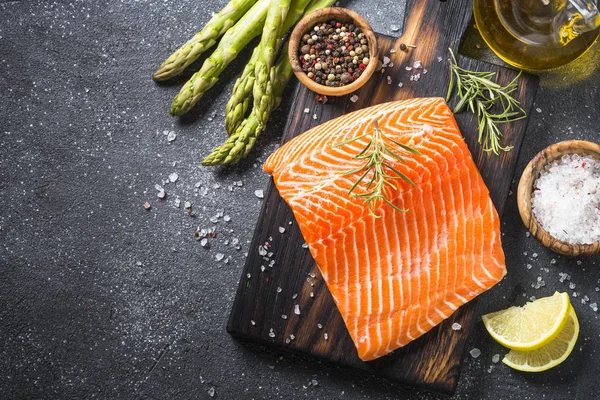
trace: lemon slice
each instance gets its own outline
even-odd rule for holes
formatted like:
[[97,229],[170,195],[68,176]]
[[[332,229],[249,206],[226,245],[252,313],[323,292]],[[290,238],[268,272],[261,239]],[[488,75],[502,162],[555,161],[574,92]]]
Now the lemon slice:
[[493,338],[502,345],[514,350],[529,351],[537,349],[547,344],[556,338],[565,325],[569,317],[570,301],[567,293],[560,293],[556,292],[553,296],[539,299],[528,303],[522,307],[511,307],[505,310],[487,314],[482,317],[485,327]]
[[566,324],[557,337],[549,343],[536,350],[530,351],[520,351],[512,350],[503,358],[503,363],[517,370],[529,372],[542,372],[560,364],[567,358],[572,351],[576,343],[579,332],[579,323],[575,311],[571,305]]

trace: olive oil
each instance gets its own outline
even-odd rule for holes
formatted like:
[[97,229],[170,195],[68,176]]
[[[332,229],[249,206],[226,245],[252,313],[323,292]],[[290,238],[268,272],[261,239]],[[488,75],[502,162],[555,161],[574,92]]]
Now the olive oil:
[[474,0],[474,16],[478,29],[488,46],[504,61],[519,68],[527,70],[546,70],[564,65],[574,60],[586,52],[600,35],[600,28],[597,27],[598,19],[589,22],[582,28],[584,17],[571,9],[567,12],[566,1],[554,0]]

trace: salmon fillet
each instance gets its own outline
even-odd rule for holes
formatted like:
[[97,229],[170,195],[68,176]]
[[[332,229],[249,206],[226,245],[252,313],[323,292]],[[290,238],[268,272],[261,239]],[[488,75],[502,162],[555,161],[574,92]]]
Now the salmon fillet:
[[[506,273],[504,255],[501,245],[499,218],[486,188],[449,108],[442,98],[420,98],[387,103],[353,112],[318,126],[292,139],[270,156],[264,165],[265,171],[272,175],[280,194],[291,208],[303,235],[340,312],[362,360],[373,360],[407,344],[425,333],[447,318],[459,307],[496,284]],[[365,163],[352,158],[368,144],[369,137],[338,147],[334,145],[373,130],[375,119],[388,136],[419,151],[422,156],[408,155],[405,163],[397,162],[392,165],[410,178],[416,187],[402,180],[393,181],[397,188],[390,193],[391,203],[408,212],[400,212],[380,201],[377,210],[379,218],[375,218],[361,199],[349,197],[348,191],[361,175],[342,176],[347,171]],[[357,194],[364,190],[366,182],[356,189]]]

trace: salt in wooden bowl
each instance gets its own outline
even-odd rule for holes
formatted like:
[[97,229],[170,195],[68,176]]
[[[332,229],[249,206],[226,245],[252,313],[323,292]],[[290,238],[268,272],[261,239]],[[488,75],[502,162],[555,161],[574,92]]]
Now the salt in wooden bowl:
[[541,172],[547,164],[559,159],[565,155],[573,154],[588,155],[600,161],[600,145],[592,142],[573,140],[556,143],[550,146],[538,153],[530,162],[525,169],[522,175],[519,183],[517,195],[518,207],[522,220],[533,236],[539,240],[543,245],[560,254],[571,256],[585,256],[594,255],[600,253],[600,240],[591,244],[574,244],[559,240],[546,231],[537,220],[532,210],[532,194],[534,190],[534,183],[540,176]]
[[[342,96],[348,94],[357,90],[366,83],[376,70],[379,56],[379,50],[376,37],[371,27],[366,20],[356,13],[348,9],[336,7],[329,7],[314,11],[303,18],[296,26],[292,32],[290,37],[288,50],[290,62],[294,73],[301,83],[314,92],[322,95],[333,96]],[[358,79],[351,83],[340,87],[332,87],[317,83],[308,77],[308,76],[302,69],[299,58],[299,44],[303,35],[311,31],[316,24],[329,21],[334,20],[341,22],[351,22],[364,33],[368,43],[370,60],[367,66]]]

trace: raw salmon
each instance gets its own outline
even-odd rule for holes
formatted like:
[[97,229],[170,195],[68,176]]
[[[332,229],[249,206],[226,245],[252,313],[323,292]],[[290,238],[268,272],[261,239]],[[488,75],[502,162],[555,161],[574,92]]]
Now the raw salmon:
[[[442,98],[420,98],[383,104],[353,112],[318,126],[291,140],[269,157],[264,166],[265,171],[271,174],[282,198],[290,205],[301,231],[334,299],[361,358],[366,361],[380,357],[416,339],[447,318],[459,307],[497,283],[506,273],[497,212],[449,108]],[[348,192],[360,175],[342,176],[345,172],[365,162],[352,158],[368,144],[368,137],[340,147],[334,145],[372,130],[376,120],[387,135],[418,150],[422,155],[407,155],[405,163],[398,162],[393,165],[415,183],[414,187],[402,180],[393,181],[397,188],[389,194],[393,204],[408,212],[400,212],[383,203],[378,204],[376,219],[361,199],[349,197]],[[357,193],[365,189],[366,182],[357,188]]]

